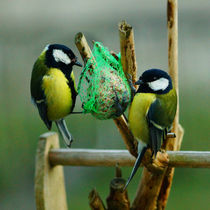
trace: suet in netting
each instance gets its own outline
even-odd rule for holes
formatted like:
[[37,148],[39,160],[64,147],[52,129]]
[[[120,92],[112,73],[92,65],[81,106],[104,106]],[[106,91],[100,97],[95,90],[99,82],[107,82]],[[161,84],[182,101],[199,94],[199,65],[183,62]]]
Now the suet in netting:
[[87,62],[80,76],[78,87],[78,92],[82,102],[83,112],[86,113],[90,113],[99,119],[107,119],[119,117],[126,109],[130,102],[131,96],[131,92],[129,84],[125,75],[123,71],[121,61],[120,54],[116,55],[110,53],[108,49],[104,47],[101,43],[95,42],[93,47],[92,56]]

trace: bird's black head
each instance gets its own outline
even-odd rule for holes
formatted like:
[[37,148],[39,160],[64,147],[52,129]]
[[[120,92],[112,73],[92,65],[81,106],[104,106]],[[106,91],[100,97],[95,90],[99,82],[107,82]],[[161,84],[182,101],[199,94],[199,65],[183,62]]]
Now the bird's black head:
[[46,55],[45,64],[50,68],[57,68],[64,72],[65,73],[71,71],[73,65],[82,66],[77,60],[77,58],[73,52],[72,51],[72,50],[65,46],[60,44],[50,44],[45,47]]
[[168,73],[159,69],[151,69],[146,71],[140,76],[140,77],[136,84],[139,85],[137,92],[150,93],[163,94],[168,92],[173,88],[172,83],[171,77],[168,74]]

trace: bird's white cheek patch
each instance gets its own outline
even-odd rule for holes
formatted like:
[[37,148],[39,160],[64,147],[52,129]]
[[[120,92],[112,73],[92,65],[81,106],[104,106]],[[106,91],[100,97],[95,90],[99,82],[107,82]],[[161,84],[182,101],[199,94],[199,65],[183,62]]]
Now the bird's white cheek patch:
[[67,54],[62,51],[63,50],[54,49],[53,52],[53,56],[56,62],[62,62],[66,64],[67,65],[71,63],[71,61]]
[[156,91],[160,90],[164,90],[168,87],[169,83],[169,80],[165,78],[161,78],[152,82],[148,82],[149,87],[153,90]]

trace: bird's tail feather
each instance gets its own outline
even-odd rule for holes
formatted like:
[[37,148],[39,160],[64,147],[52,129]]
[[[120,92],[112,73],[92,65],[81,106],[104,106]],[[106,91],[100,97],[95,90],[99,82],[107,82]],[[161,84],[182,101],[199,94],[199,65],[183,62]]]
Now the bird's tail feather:
[[135,163],[130,176],[126,183],[125,188],[124,186],[124,190],[125,190],[135,174],[141,163],[143,157],[147,149],[146,145],[145,147],[143,147],[141,152],[139,152]]
[[69,131],[68,130],[66,123],[64,119],[63,119],[56,121],[56,125],[64,140],[66,145],[69,147],[71,147],[71,144],[73,140],[71,135]]

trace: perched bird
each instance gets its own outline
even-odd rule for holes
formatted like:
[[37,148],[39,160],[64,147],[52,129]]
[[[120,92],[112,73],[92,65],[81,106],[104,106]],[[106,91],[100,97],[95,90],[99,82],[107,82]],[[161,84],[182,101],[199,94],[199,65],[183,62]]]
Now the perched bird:
[[68,130],[64,119],[63,118],[72,112],[74,108],[77,94],[76,86],[74,76],[72,69],[74,65],[82,66],[77,60],[77,58],[71,49],[63,45],[57,44],[52,44],[46,46],[36,61],[33,67],[30,87],[32,100],[37,107],[41,118],[44,122],[48,129],[50,130],[52,125],[52,121],[55,122],[67,146],[71,146],[72,139],[71,135]]
[[130,107],[128,118],[129,126],[131,131],[134,136],[138,141],[138,156],[130,176],[126,184],[125,189],[135,174],[141,162],[147,148],[151,148],[152,152],[155,157],[161,146],[161,142],[165,139],[167,133],[171,128],[176,113],[177,105],[177,96],[176,91],[173,85],[171,77],[164,71],[157,69],[151,69],[146,71],[141,75],[139,79],[135,84],[139,85],[138,89],[136,92]]

